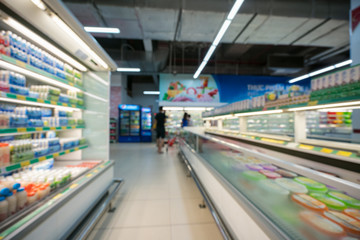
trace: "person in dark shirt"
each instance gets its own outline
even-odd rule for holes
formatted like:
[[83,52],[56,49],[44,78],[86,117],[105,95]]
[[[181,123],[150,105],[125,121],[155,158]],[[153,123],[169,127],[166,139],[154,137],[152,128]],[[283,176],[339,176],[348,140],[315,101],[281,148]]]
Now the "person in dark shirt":
[[165,112],[164,112],[162,107],[159,107],[159,112],[156,114],[155,119],[156,131],[157,145],[158,149],[158,153],[163,153],[162,151],[163,145],[164,147],[165,129],[165,125],[166,117]]

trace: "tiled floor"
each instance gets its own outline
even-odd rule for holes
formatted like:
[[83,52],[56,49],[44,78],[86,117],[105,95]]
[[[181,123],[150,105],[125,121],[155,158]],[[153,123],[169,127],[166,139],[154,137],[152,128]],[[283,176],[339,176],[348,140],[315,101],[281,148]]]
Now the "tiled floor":
[[191,178],[186,177],[184,164],[178,159],[176,147],[169,148],[169,152],[161,155],[156,153],[156,149],[154,144],[139,143],[125,144],[111,144],[111,159],[115,161],[115,177],[119,177],[126,180],[116,197],[114,203],[117,210],[113,213],[106,213],[97,225],[91,234],[88,239],[125,240],[179,240],[218,240],[222,239],[219,231],[208,209],[209,208],[202,209],[197,206],[202,202],[202,197],[194,182]]

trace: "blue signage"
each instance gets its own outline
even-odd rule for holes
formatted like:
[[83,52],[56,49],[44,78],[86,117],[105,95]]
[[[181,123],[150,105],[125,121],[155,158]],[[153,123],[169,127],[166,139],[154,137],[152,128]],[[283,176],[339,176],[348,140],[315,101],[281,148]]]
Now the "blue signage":
[[147,113],[151,112],[151,108],[149,108],[143,107],[142,110],[142,112],[147,112]]
[[138,105],[132,105],[124,104],[120,104],[119,107],[121,110],[128,110],[133,111],[140,110],[140,106]]

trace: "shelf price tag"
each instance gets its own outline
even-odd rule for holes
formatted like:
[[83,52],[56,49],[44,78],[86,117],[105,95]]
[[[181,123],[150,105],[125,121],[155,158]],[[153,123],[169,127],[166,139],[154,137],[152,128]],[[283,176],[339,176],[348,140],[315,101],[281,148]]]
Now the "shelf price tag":
[[320,152],[326,153],[329,154],[333,152],[333,150],[331,149],[326,148],[322,148]]
[[62,106],[68,106],[68,104],[64,103],[62,103]]
[[40,160],[38,161],[42,161],[46,160],[46,157],[45,156],[37,158]]
[[23,68],[26,68],[26,64],[24,62],[17,60],[16,61],[16,65],[17,65]]
[[50,130],[56,130],[56,127],[50,127]]
[[64,194],[60,193],[58,194],[52,198],[54,199],[52,200],[55,200],[59,198]]
[[20,163],[21,167],[24,167],[30,165],[30,161],[28,160],[29,161],[25,161]]
[[35,131],[43,131],[43,128],[41,127],[37,127],[36,126]]
[[59,153],[54,153],[53,156],[54,158],[59,156]]
[[77,187],[78,185],[79,184],[75,183],[73,184],[68,188],[72,189]]
[[75,149],[73,150],[78,151],[79,149],[79,147],[75,147]]
[[18,127],[17,132],[26,132],[28,130],[25,128],[19,128]]
[[353,152],[343,151],[339,151],[335,154],[337,155],[346,157],[350,157],[352,153]]
[[53,101],[51,101],[49,102],[53,105],[57,105],[57,102]]
[[44,100],[42,99],[37,99],[37,102],[42,103],[44,103]]
[[70,150],[65,150],[65,153],[68,154],[70,153]]
[[302,144],[301,144],[297,147],[308,150],[313,150],[314,146]]
[[21,95],[17,95],[16,98],[19,100],[26,100],[26,97]]
[[62,126],[61,128],[62,130],[66,130],[68,128],[66,126]]
[[314,106],[318,104],[318,103],[317,99],[316,101],[310,101],[308,102],[308,106]]

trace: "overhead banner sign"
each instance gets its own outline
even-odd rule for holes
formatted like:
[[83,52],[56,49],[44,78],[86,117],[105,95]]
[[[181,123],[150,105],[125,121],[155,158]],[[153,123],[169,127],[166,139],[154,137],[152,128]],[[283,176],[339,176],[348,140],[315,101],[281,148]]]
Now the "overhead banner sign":
[[220,102],[220,95],[217,84],[213,77],[210,75],[202,75],[197,79],[193,79],[192,75],[188,74],[181,74],[177,75],[169,74],[160,74],[160,105],[165,106],[206,106],[213,107],[222,105]]
[[292,85],[288,84],[289,77],[257,76],[225,75],[202,75],[197,79],[193,79],[191,74],[179,74],[175,75],[171,74],[160,74],[160,89],[159,102],[161,106],[177,106],[181,107],[192,106],[214,107],[247,99],[251,99],[260,96],[266,95],[270,98],[276,98],[277,95],[283,95],[291,90],[292,93],[295,88],[302,92],[307,91],[310,87],[310,80],[308,79]]

